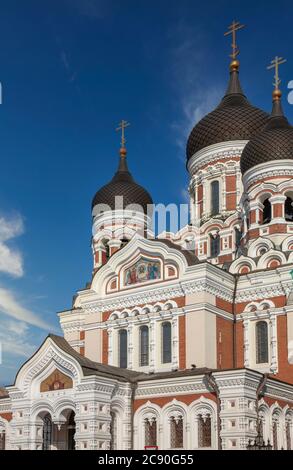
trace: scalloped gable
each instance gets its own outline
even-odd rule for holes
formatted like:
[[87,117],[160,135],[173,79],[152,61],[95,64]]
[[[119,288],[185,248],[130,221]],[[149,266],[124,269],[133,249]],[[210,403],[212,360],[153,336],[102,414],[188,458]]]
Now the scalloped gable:
[[[188,267],[198,263],[199,262],[194,253],[184,249],[168,240],[149,240],[136,235],[124,248],[115,253],[101,269],[94,275],[91,286],[94,291],[102,295],[111,292],[136,286],[146,285],[146,283],[156,283],[182,276]],[[131,277],[132,270],[138,271]],[[140,268],[139,263],[142,263]],[[141,268],[141,273],[138,272]]]

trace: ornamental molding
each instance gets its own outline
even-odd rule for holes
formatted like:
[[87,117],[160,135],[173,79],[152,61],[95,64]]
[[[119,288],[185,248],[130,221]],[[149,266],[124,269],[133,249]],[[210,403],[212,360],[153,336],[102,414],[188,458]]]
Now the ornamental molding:
[[204,384],[193,384],[171,385],[165,385],[163,384],[159,386],[147,387],[143,386],[143,387],[139,386],[136,392],[136,398],[160,396],[181,395],[179,394],[192,393],[190,394],[197,393],[195,394],[204,393],[210,393],[210,390],[206,388]]
[[205,291],[215,295],[227,301],[231,302],[233,298],[233,291],[230,289],[218,283],[216,278],[214,279],[209,278],[207,279],[196,279],[192,281],[183,281],[176,286],[172,287],[163,286],[163,287],[142,292],[125,295],[121,292],[119,292],[119,297],[116,298],[86,302],[83,305],[83,309],[86,314],[98,312],[105,312],[134,307],[138,305],[142,305],[150,303],[169,300],[173,298],[182,297],[191,294]]
[[277,161],[271,161],[260,164],[255,166],[250,169],[244,174],[243,179],[244,188],[247,188],[256,182],[263,179],[278,176],[293,176],[293,171],[292,160],[279,160]]
[[217,160],[224,159],[228,159],[232,157],[239,157],[240,159],[243,150],[248,141],[246,140],[240,140],[238,141],[230,141],[211,145],[200,150],[193,155],[189,160],[187,166],[188,171],[191,175],[195,174],[198,170],[204,166]]

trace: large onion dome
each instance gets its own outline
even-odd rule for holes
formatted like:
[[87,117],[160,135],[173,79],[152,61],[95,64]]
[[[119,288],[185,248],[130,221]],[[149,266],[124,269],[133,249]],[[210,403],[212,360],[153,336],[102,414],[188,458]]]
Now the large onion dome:
[[281,93],[278,89],[273,92],[273,107],[271,116],[268,122],[262,131],[253,138],[245,147],[242,154],[240,163],[242,174],[246,173],[251,168],[257,165],[267,162],[272,162],[278,160],[293,160],[293,128],[289,123],[283,113],[281,101]]
[[[151,196],[144,188],[136,183],[128,169],[126,158],[126,148],[121,148],[120,153],[120,157],[118,169],[111,181],[100,189],[98,190],[93,199],[92,204],[92,209],[98,205],[108,205],[113,210],[117,209],[121,210],[132,205],[138,205],[142,207],[144,213],[146,214],[148,205],[152,205],[153,203]],[[118,200],[118,207],[117,204],[117,200],[115,200],[116,195],[121,197]]]
[[268,114],[258,108],[251,105],[244,94],[241,87],[239,79],[239,61],[233,60],[230,66],[230,81],[226,93],[217,108],[198,122],[191,132],[187,144],[187,161],[197,152],[203,148],[221,142],[237,140],[249,140],[263,128],[268,119]]

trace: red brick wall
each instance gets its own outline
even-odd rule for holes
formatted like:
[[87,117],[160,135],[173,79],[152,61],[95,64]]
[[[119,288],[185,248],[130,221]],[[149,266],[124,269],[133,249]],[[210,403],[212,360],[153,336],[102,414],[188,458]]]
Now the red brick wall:
[[233,322],[217,316],[216,324],[217,330],[217,367],[220,369],[228,369],[233,367]]
[[293,383],[293,365],[290,365],[288,361],[288,350],[287,327],[287,319],[286,315],[282,315],[277,317],[277,324],[278,346],[278,374],[275,376],[279,379],[286,382]]
[[103,330],[102,339],[102,363],[107,364],[108,364],[108,334],[106,330]]

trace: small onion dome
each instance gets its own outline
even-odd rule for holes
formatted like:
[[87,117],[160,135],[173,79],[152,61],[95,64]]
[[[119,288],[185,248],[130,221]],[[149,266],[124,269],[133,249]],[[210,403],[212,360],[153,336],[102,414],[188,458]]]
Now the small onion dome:
[[[92,202],[92,209],[98,205],[107,205],[113,210],[117,209],[121,210],[127,208],[127,206],[138,205],[142,207],[144,213],[147,214],[147,206],[153,204],[150,194],[141,186],[136,183],[128,169],[126,158],[126,149],[121,147],[120,154],[120,159],[118,169],[111,181],[100,189],[95,195]],[[119,196],[124,199],[118,198],[118,208],[117,205],[117,199],[115,202],[115,196]],[[120,201],[123,204],[120,206]]]
[[186,152],[188,160],[198,151],[213,144],[227,141],[240,140],[249,140],[264,127],[269,117],[267,113],[251,105],[244,94],[241,87],[239,79],[239,61],[233,60],[230,66],[230,81],[225,95],[216,109],[199,121],[193,129],[188,139]]
[[268,122],[262,131],[249,142],[245,147],[242,154],[240,163],[242,174],[246,173],[251,168],[262,163],[280,160],[293,160],[293,128],[289,123],[283,113],[281,101],[281,94],[280,90],[275,90],[273,94],[273,107],[271,116]]

